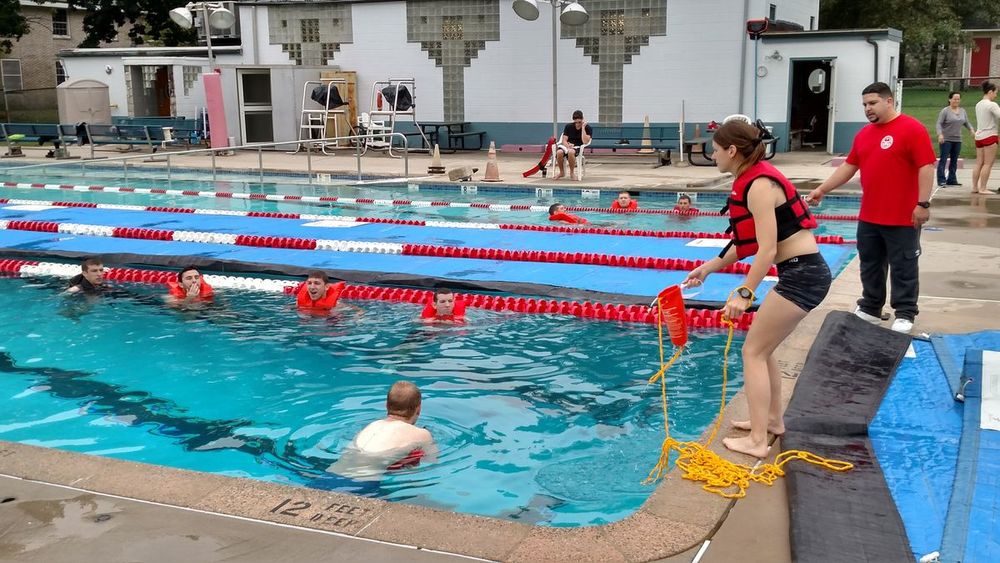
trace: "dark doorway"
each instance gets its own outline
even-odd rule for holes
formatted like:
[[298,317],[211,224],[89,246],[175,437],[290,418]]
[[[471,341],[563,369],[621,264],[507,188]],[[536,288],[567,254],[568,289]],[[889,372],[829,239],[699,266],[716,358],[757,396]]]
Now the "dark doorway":
[[157,116],[172,116],[171,105],[170,76],[170,72],[171,67],[161,66],[156,69],[155,88],[156,104]]
[[833,64],[831,60],[792,60],[791,65],[791,91],[789,125],[790,151],[807,150],[819,150],[826,151],[830,130],[830,117]]

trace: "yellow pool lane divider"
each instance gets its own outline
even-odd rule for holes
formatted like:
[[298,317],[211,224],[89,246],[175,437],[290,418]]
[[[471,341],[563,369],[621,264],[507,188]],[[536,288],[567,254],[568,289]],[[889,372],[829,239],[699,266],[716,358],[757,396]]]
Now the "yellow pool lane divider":
[[[722,389],[719,410],[710,433],[704,444],[695,441],[681,442],[670,436],[666,382],[666,373],[682,354],[687,343],[686,324],[671,321],[684,318],[683,301],[679,286],[673,286],[661,292],[655,301],[658,313],[656,317],[660,366],[659,370],[648,379],[649,383],[660,382],[665,434],[658,461],[643,483],[652,484],[661,479],[668,471],[670,452],[677,451],[676,467],[682,470],[684,479],[703,483],[702,489],[729,499],[743,498],[752,481],[770,486],[779,478],[785,475],[784,465],[793,460],[798,459],[838,472],[847,472],[855,467],[849,462],[829,459],[801,450],[790,450],[780,453],[773,463],[765,463],[756,468],[724,459],[709,449],[720,427],[725,408],[728,379],[728,358],[733,338],[735,325],[732,321],[722,318],[728,332],[722,367]],[[665,349],[663,338],[663,321],[667,322],[669,332],[676,349],[670,359],[664,363]]]

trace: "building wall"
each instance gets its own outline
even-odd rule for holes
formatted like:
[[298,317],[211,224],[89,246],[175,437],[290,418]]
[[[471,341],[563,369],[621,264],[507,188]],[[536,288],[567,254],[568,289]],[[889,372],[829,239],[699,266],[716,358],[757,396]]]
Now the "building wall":
[[[834,59],[832,100],[835,106],[834,115],[834,152],[847,152],[857,131],[867,123],[861,103],[861,91],[875,80],[874,64],[875,58],[873,46],[865,42],[863,37],[819,39],[804,41],[765,36],[761,42],[761,57],[759,65],[767,69],[766,75],[758,78],[758,117],[768,123],[787,123],[789,107],[791,61],[797,59]],[[898,64],[899,42],[879,38],[879,63],[878,80],[892,84],[897,72],[895,68],[890,68],[890,60]],[[775,130],[786,142],[788,138],[787,130],[780,127]],[[773,57],[774,51],[780,55],[780,59]]]
[[[21,93],[7,93],[12,107],[18,104],[26,108],[56,108],[55,90],[56,82],[56,55],[60,49],[73,48],[84,39],[83,25],[84,11],[78,10],[69,10],[67,15],[69,36],[53,36],[51,28],[54,8],[29,4],[21,4],[21,11],[30,23],[31,32],[15,42],[11,53],[0,58],[9,59],[19,59],[21,63],[22,84],[25,91]],[[107,44],[113,46],[124,46],[128,44],[127,30],[121,30],[118,42]]]

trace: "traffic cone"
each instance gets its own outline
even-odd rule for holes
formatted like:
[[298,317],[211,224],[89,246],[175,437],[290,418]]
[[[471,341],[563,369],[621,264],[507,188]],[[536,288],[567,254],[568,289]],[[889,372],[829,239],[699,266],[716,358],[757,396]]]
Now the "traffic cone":
[[445,168],[442,164],[439,148],[439,144],[435,143],[431,162],[428,168],[428,175],[440,175],[445,173]]
[[651,141],[650,123],[648,115],[644,116],[643,137],[641,143],[641,148],[636,152],[639,154],[651,154],[655,152]]
[[[702,153],[702,144],[693,144],[691,148],[691,153]],[[694,131],[694,138],[700,138],[701,136],[700,124],[696,124]]]
[[503,180],[498,176],[499,174],[495,145],[495,141],[491,141],[489,146],[488,157],[485,172],[484,182],[499,182]]

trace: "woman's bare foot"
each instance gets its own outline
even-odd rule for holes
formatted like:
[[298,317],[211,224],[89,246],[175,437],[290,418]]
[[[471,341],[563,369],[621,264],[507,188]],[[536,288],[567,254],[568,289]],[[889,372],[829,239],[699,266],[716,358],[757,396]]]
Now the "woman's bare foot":
[[552,180],[556,180],[560,179],[565,175],[562,173],[558,173],[552,177]]
[[723,439],[723,444],[730,450],[749,455],[762,459],[766,457],[770,448],[765,441],[760,443],[754,443],[751,438],[748,436],[737,438],[727,438]]
[[[771,434],[777,436],[782,436],[785,432],[783,422],[774,423],[769,421],[767,431]],[[732,421],[733,427],[738,429],[747,431],[751,430],[750,421]]]
[[988,194],[992,193],[988,190],[979,190],[973,193],[982,194]]

